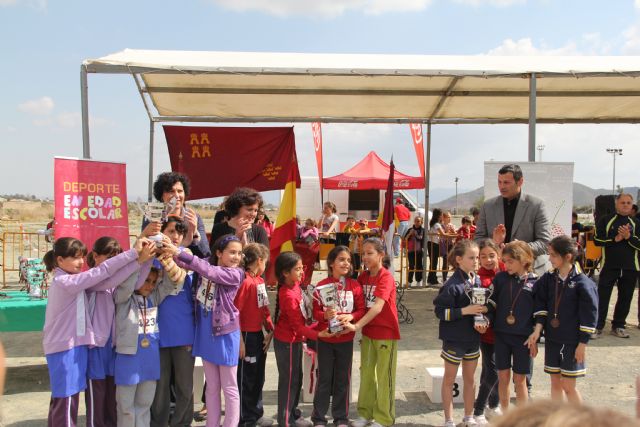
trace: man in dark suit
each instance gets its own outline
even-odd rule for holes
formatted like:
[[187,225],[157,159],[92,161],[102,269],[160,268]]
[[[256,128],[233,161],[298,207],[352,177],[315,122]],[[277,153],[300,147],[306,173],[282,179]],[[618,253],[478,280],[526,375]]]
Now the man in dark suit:
[[500,246],[511,241],[518,240],[528,243],[533,252],[535,259],[533,267],[536,274],[541,275],[550,268],[547,252],[547,246],[551,238],[550,222],[541,199],[521,192],[524,179],[521,168],[516,164],[507,164],[500,169],[498,175],[498,184],[500,195],[485,202],[480,210],[480,215],[477,222],[474,239],[491,238]]

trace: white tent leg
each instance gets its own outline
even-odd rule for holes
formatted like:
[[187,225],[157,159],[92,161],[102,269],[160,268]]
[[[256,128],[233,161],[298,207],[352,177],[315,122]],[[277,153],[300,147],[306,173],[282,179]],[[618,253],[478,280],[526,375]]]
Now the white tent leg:
[[536,131],[536,93],[537,89],[536,88],[537,84],[536,79],[536,73],[531,73],[529,81],[530,83],[529,106],[528,141],[528,162],[535,162]]

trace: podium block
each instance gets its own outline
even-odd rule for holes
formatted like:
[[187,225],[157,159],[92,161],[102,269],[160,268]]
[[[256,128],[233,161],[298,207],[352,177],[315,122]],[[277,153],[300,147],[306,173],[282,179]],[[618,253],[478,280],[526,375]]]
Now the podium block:
[[[426,382],[427,395],[432,403],[442,403],[442,397],[441,392],[444,373],[444,367],[432,367],[430,368],[426,368],[427,373]],[[461,368],[459,368],[456,377],[452,391],[453,399],[453,403],[463,403],[463,379],[461,373]]]

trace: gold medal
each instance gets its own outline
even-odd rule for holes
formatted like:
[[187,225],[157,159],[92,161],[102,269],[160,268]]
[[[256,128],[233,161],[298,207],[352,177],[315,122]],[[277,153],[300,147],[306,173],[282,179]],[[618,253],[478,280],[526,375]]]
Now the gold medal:
[[560,320],[558,318],[554,317],[555,318],[551,319],[550,324],[553,328],[558,328],[560,324]]
[[509,325],[514,325],[516,322],[516,317],[511,314],[509,314],[506,318],[506,323]]
[[150,342],[148,338],[147,339],[146,337],[141,340],[140,345],[143,348],[148,348],[150,346]]

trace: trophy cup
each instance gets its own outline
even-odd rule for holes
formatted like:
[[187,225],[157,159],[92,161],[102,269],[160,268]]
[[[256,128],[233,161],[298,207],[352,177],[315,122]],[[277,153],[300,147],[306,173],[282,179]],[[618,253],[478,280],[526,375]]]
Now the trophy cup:
[[[148,202],[145,206],[143,211],[145,219],[146,219],[150,222],[164,222],[169,214],[171,212],[175,209],[177,201],[175,197],[172,197],[167,203],[155,202]],[[163,238],[162,232],[148,238],[155,242],[157,246],[161,246]]]
[[[318,286],[316,289],[320,298],[320,302],[321,302],[323,306],[330,308],[337,312],[340,308],[337,299],[337,292],[335,284],[331,283],[326,285]],[[329,332],[334,333],[340,332],[345,328],[335,315],[334,317],[328,320]]]
[[[470,286],[466,292],[469,299],[472,305],[486,305],[489,299],[493,293],[493,287],[491,286],[488,288]],[[484,326],[488,324],[488,320],[483,314],[479,313],[474,316],[474,321],[475,325],[480,326]]]

